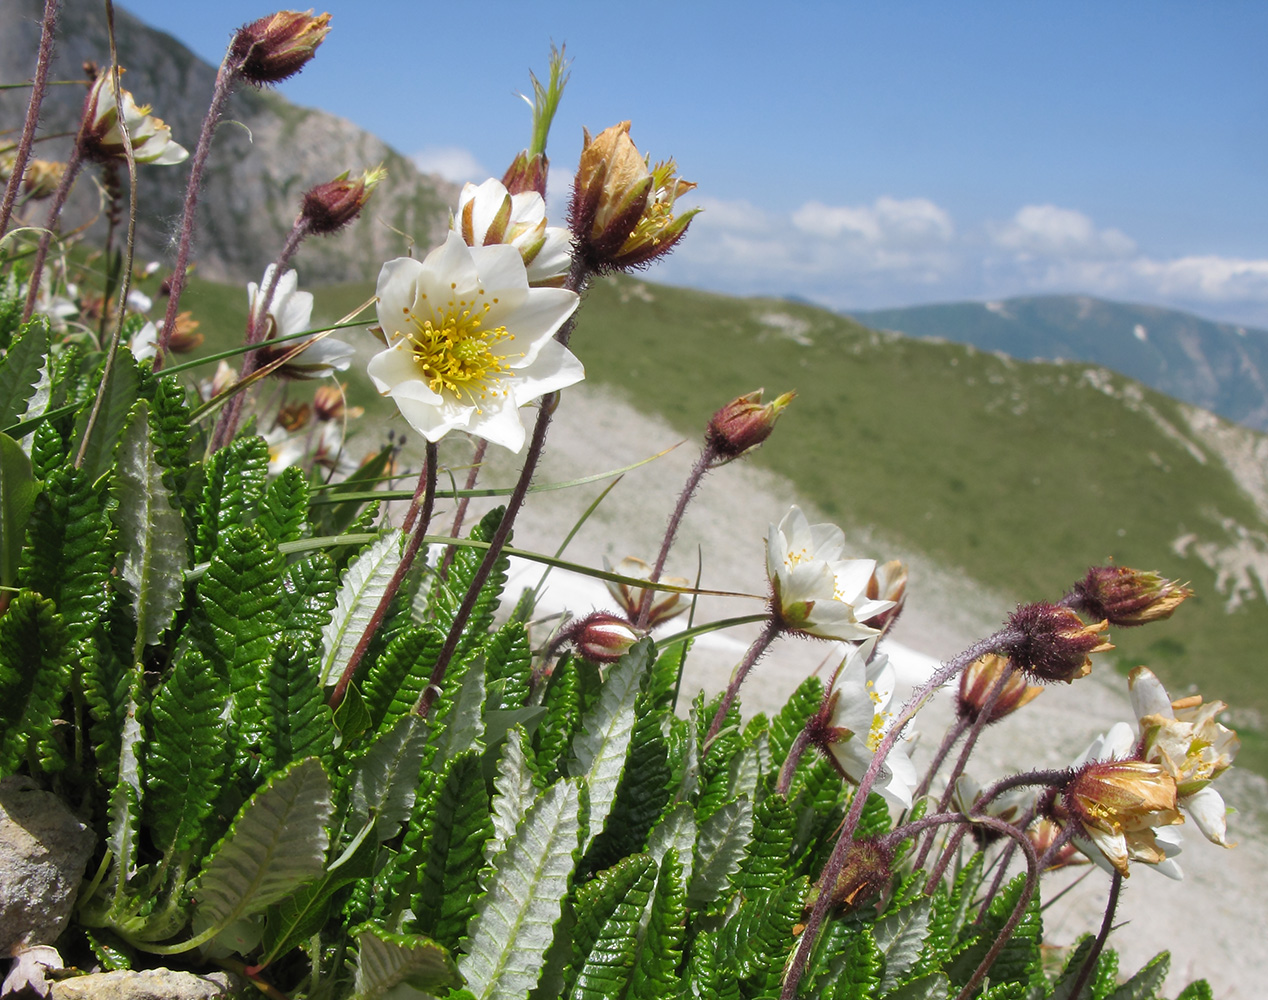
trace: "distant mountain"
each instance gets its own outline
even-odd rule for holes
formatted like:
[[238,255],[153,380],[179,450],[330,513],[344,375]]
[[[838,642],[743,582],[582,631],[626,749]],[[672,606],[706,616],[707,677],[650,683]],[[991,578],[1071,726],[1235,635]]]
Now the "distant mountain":
[[966,302],[849,313],[865,325],[919,337],[936,337],[1025,360],[1070,360],[1099,364],[1136,379],[1157,390],[1252,428],[1268,431],[1268,331],[1209,321],[1181,311],[1106,301],[1084,296],[1016,297],[996,302]]
[[[195,254],[200,275],[237,282],[258,278],[277,254],[294,221],[303,191],[340,173],[385,164],[389,178],[375,191],[367,215],[333,238],[310,239],[300,251],[296,264],[305,284],[372,278],[385,258],[400,254],[403,232],[425,247],[435,243],[448,225],[448,206],[456,203],[457,188],[437,177],[421,174],[411,161],[347,120],[294,105],[276,93],[243,87],[234,92],[215,136],[203,187]],[[116,39],[126,88],[171,126],[174,139],[193,151],[213,88],[216,71],[173,37],[150,28],[116,4]],[[165,260],[180,214],[189,168],[189,162],[176,167],[140,166],[139,258]],[[110,50],[101,0],[63,0],[51,80],[82,80],[85,60],[107,65]],[[43,0],[0,1],[0,83],[16,84],[34,75]],[[52,137],[76,131],[86,90],[78,85],[51,86],[43,105],[37,156],[47,159],[64,158],[70,139]],[[29,89],[0,89],[0,130],[19,131],[26,111]],[[71,225],[90,219],[101,211],[90,179],[92,168],[78,181]],[[321,73],[321,50],[304,72]],[[41,224],[44,212],[38,205],[26,221]],[[236,24],[225,23],[225,46]]]

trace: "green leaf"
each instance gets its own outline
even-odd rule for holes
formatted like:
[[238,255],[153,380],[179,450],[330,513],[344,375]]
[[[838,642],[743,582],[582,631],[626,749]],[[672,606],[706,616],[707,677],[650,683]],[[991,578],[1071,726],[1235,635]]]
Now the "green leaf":
[[185,388],[175,376],[165,375],[155,380],[151,397],[151,436],[155,446],[159,465],[164,469],[164,480],[178,502],[183,497],[191,466],[190,454],[193,438],[190,411]]
[[749,844],[753,822],[753,808],[749,799],[739,799],[719,807],[701,825],[696,847],[692,878],[688,894],[688,903],[694,907],[714,907],[723,902],[722,891],[737,870]]
[[1213,993],[1209,984],[1204,978],[1190,983],[1176,998],[1176,1000],[1213,1000]]
[[794,926],[801,917],[808,884],[804,877],[788,885],[776,885],[745,900],[723,929],[719,939],[719,952],[737,979],[752,983],[759,995],[769,995],[778,991],[785,959],[794,940]]
[[383,652],[370,663],[362,686],[365,705],[375,728],[390,725],[401,715],[412,711],[430,680],[431,672],[446,637],[429,623],[421,625],[408,625],[392,637]]
[[480,751],[472,749],[453,758],[442,775],[439,793],[431,802],[429,813],[430,833],[420,874],[420,890],[411,902],[419,928],[447,947],[456,947],[476,909],[475,900],[480,891],[479,874],[485,846],[493,831],[489,801],[482,775]]
[[227,679],[213,668],[196,650],[188,649],[178,657],[172,673],[156,693],[150,709],[151,731],[146,763],[148,773],[145,810],[154,841],[165,853],[182,853],[202,845],[203,827],[217,800],[227,759],[222,712],[228,696]]
[[306,528],[309,496],[308,485],[303,472],[298,466],[289,466],[267,485],[256,522],[274,544],[301,539]]
[[0,586],[13,587],[18,581],[24,540],[38,490],[34,477],[30,460],[18,444],[5,434],[0,433]]
[[546,713],[535,735],[537,770],[546,775],[554,775],[562,772],[565,752],[570,745],[581,718],[581,684],[576,661],[567,655],[556,664],[550,677],[543,700]]
[[631,980],[628,996],[633,1000],[659,1000],[676,995],[681,987],[680,967],[686,933],[687,908],[683,870],[678,861],[678,852],[670,847],[660,863],[646,931],[643,938]]
[[183,597],[183,575],[187,562],[186,535],[180,513],[174,507],[150,438],[148,403],[141,399],[134,405],[120,441],[112,487],[115,508],[112,516],[121,542],[117,568],[121,585],[130,598],[137,623],[136,651],[157,643],[171,623]]
[[482,708],[485,697],[483,671],[476,669],[468,669],[449,681],[437,702],[432,714],[430,743],[436,748],[431,765],[438,771],[446,761],[474,746],[483,746],[484,726],[482,716]]
[[338,593],[333,615],[322,634],[322,662],[320,676],[322,686],[331,687],[338,681],[363,635],[401,560],[401,531],[394,528],[389,530],[362,552],[346,571]]
[[888,992],[900,983],[916,963],[922,951],[931,913],[932,901],[925,897],[910,905],[877,921],[872,928],[877,946],[885,957],[885,973],[881,986],[882,992]]
[[790,807],[782,796],[771,794],[761,801],[754,811],[752,837],[739,868],[732,882],[733,887],[746,897],[750,897],[786,879],[790,870],[794,820]]
[[314,664],[316,654],[313,648],[281,642],[274,649],[266,668],[260,695],[262,722],[262,761],[264,773],[271,773],[305,757],[314,756],[328,763],[336,734],[330,710],[323,699]]
[[1149,963],[1109,995],[1108,1000],[1152,1000],[1163,983],[1169,970],[1170,962],[1170,953],[1165,951],[1155,956]]
[[573,936],[573,955],[574,983],[571,996],[580,1000],[598,1000],[621,996],[633,972],[637,955],[637,942],[642,916],[655,883],[656,864],[648,855],[641,854],[625,858],[577,890],[575,904],[577,923]]
[[524,748],[525,737],[522,728],[515,728],[510,731],[504,744],[494,781],[494,792],[491,805],[492,834],[485,843],[485,860],[492,865],[509,842],[536,796],[536,791]]
[[669,809],[653,829],[648,839],[648,853],[659,862],[672,848],[680,860],[684,885],[689,885],[693,873],[694,853],[697,840],[697,829],[694,811],[689,802],[678,802]]
[[82,468],[90,480],[95,482],[111,468],[113,454],[129,418],[130,411],[137,400],[139,383],[136,363],[127,347],[120,347],[107,377],[104,392],[95,420],[90,428],[88,423],[96,400],[88,400],[77,414],[72,438],[74,451],[83,453]]
[[193,892],[199,902],[194,914],[195,944],[209,939],[238,919],[258,913],[321,874],[329,838],[327,828],[332,812],[330,781],[322,764],[316,758],[307,758],[274,775],[244,804],[226,834],[213,850]]
[[133,670],[120,742],[120,751],[117,769],[118,780],[109,797],[107,847],[114,859],[116,907],[124,901],[126,885],[135,872],[142,803],[142,773],[138,750],[143,740],[143,733],[138,718],[137,698],[141,687],[139,672]]
[[[447,634],[458,610],[485,554],[485,550],[464,546],[458,546],[444,585],[437,587],[428,606],[438,627]],[[478,596],[454,655],[455,661],[461,661],[485,641],[484,637],[492,621],[505,583],[509,557],[503,554],[497,560]],[[506,508],[500,507],[492,510],[474,527],[469,536],[472,540],[486,542],[492,540]],[[506,545],[511,545],[512,536],[508,535]]]
[[909,982],[885,996],[885,1000],[946,1000],[950,996],[951,982],[945,974],[939,972]]
[[315,552],[286,567],[276,612],[281,641],[299,645],[320,647],[322,631],[330,620],[330,614],[334,606],[337,583],[337,574],[333,560],[326,552]]
[[198,505],[195,545],[195,561],[200,562],[210,559],[219,547],[222,533],[251,523],[264,491],[268,464],[268,446],[258,435],[239,438],[212,454],[203,467],[203,494]]
[[521,1000],[536,985],[567,893],[582,830],[581,785],[575,780],[560,780],[540,795],[498,860],[488,883],[488,890],[470,927],[466,954],[459,961],[459,968],[472,992],[481,1000]]
[[650,639],[643,639],[629,650],[609,671],[598,702],[585,716],[574,740],[569,773],[574,776],[584,776],[590,796],[590,828],[583,845],[587,847],[602,830],[615,800],[634,726],[634,710],[644,676],[654,658],[654,646]]
[[872,1000],[880,996],[881,981],[885,972],[885,959],[874,938],[871,927],[865,925],[851,936],[840,973],[831,987],[831,994],[825,989],[824,1000]]
[[449,952],[436,942],[422,936],[394,934],[372,924],[366,924],[352,931],[358,949],[353,987],[353,1000],[373,1000],[384,995],[395,986],[403,983],[419,991],[435,992],[444,987],[458,985],[461,981]]
[[[323,498],[334,498],[343,493],[357,493],[361,486],[374,484],[386,469],[395,451],[393,445],[388,445],[363,464],[343,481],[324,491]],[[344,532],[363,515],[364,499],[350,499],[341,503],[333,503],[320,507],[316,516],[321,535],[337,535]],[[377,503],[372,503],[369,507],[377,509]]]
[[[824,694],[822,681],[816,676],[810,676],[803,681],[777,714],[771,720],[769,729],[770,753],[775,775],[783,765],[798,735],[805,727],[807,721],[820,707]],[[795,775],[789,798],[794,798],[799,790],[799,780],[804,768],[813,763],[814,756],[804,756]]]
[[526,628],[523,622],[513,620],[506,623],[489,637],[484,650],[487,696],[485,710],[487,714],[495,711],[523,708],[529,696],[532,667],[532,657]]
[[0,361],[0,431],[6,431],[25,416],[29,403],[34,395],[49,354],[49,326],[46,317],[36,316],[25,324]]
[[376,835],[381,842],[395,836],[401,823],[408,818],[415,799],[425,740],[425,726],[421,717],[408,712],[391,727],[378,735],[360,762],[352,783],[351,815],[358,821],[375,820]]
[[52,740],[53,724],[60,711],[62,698],[70,679],[70,668],[65,655],[67,636],[52,602],[24,591],[15,598],[0,621],[0,775],[12,774],[28,755],[39,756],[48,769],[56,769],[56,761],[60,756]]
[[[1043,979],[1041,967],[1042,916],[1037,892],[1031,896],[1023,917],[989,971],[992,983],[1020,983],[1028,986]],[[958,986],[966,982],[996,939],[1020,898],[1025,886],[1025,873],[1019,873],[995,898],[986,912],[978,917],[978,922],[965,928],[962,939],[968,946],[946,969]]]

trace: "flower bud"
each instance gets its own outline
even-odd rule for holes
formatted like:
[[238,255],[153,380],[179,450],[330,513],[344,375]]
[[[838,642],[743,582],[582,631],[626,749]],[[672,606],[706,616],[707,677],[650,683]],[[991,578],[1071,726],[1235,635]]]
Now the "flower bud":
[[319,386],[314,392],[313,405],[314,416],[320,421],[328,421],[341,420],[345,417],[354,418],[361,416],[364,412],[363,407],[348,407],[346,400],[347,383],[331,384],[327,383]]
[[901,560],[892,560],[877,566],[865,592],[868,599],[892,602],[892,607],[866,620],[863,624],[884,634],[893,626],[904,608],[908,575],[906,565]]
[[984,710],[997,683],[1003,679],[1003,688],[996,698],[984,724],[993,724],[1028,703],[1042,692],[1042,688],[1027,686],[1024,674],[1012,668],[1007,658],[991,653],[976,659],[961,673],[956,713],[974,724]]
[[685,232],[690,221],[699,210],[694,209],[675,217],[672,210],[676,199],[697,186],[678,178],[673,160],[665,161],[649,169],[648,162],[629,137],[630,121],[624,121],[593,138],[586,132],[570,208],[570,222],[579,254],[589,268],[598,273],[642,267],[669,252]]
[[295,402],[284,405],[280,408],[277,415],[277,424],[288,432],[293,433],[302,429],[311,421],[311,408],[306,402]]
[[595,612],[573,625],[566,638],[581,656],[589,660],[600,663],[609,663],[617,661],[642,637],[629,621],[622,617],[602,612]]
[[1009,618],[1009,628],[1013,635],[999,646],[997,651],[1011,660],[1014,666],[1034,679],[1046,682],[1064,681],[1069,682],[1090,672],[1091,666],[1090,654],[1115,648],[1102,635],[1108,627],[1108,622],[1102,621],[1094,625],[1086,625],[1072,610],[1045,602],[1020,606]]
[[[677,592],[653,591],[647,624],[649,629],[672,619],[685,612],[689,606],[688,595]],[[633,620],[638,617],[642,601],[647,589],[621,582],[607,581],[608,590],[629,619]],[[626,556],[614,569],[604,558],[605,569],[623,576],[639,579],[650,580],[652,567],[640,558]],[[661,582],[676,586],[689,587],[692,582],[684,578],[662,575]]]
[[314,18],[311,8],[308,12],[280,11],[239,28],[231,41],[230,54],[238,64],[238,73],[244,80],[258,87],[279,83],[299,72],[311,58],[328,33],[330,16],[327,12]]
[[832,904],[852,909],[888,888],[892,877],[894,858],[894,850],[877,838],[867,838],[854,841],[850,846],[832,893]]
[[201,346],[205,339],[203,334],[197,331],[201,322],[192,318],[192,311],[187,310],[178,313],[176,318],[174,331],[168,346],[171,351],[178,354],[189,353]]
[[543,153],[530,156],[527,150],[520,152],[505,173],[501,182],[511,195],[534,192],[545,198],[549,161]]
[[373,190],[386,175],[386,171],[381,166],[364,172],[359,179],[349,180],[349,172],[345,172],[333,180],[313,187],[303,196],[301,216],[308,224],[309,232],[319,235],[334,233],[357,218]]
[[717,465],[730,461],[757,447],[769,437],[779,416],[797,394],[793,391],[787,392],[768,404],[761,404],[763,389],[759,389],[739,397],[718,410],[711,418],[705,436],[706,444],[718,457]]
[[1072,589],[1069,605],[1095,619],[1104,619],[1116,626],[1134,626],[1168,618],[1181,603],[1193,594],[1192,590],[1176,581],[1168,580],[1156,573],[1115,566],[1091,567],[1085,578]]

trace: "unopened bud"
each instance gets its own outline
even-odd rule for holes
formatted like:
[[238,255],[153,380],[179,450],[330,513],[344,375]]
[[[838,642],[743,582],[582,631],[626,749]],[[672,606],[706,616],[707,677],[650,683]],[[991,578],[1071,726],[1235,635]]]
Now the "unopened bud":
[[1192,590],[1176,581],[1166,579],[1157,573],[1116,566],[1091,567],[1083,581],[1075,585],[1068,600],[1071,606],[1093,618],[1104,619],[1114,626],[1134,626],[1168,618],[1181,603],[1193,594]]
[[957,704],[957,714],[975,724],[986,707],[997,684],[1002,681],[1003,687],[995,699],[983,724],[990,724],[998,721],[1030,702],[1042,692],[1042,688],[1027,685],[1024,673],[1012,668],[1006,657],[991,653],[974,660],[961,674]]
[[330,14],[326,13],[314,18],[311,8],[308,12],[280,11],[239,28],[230,44],[230,55],[238,64],[238,74],[246,81],[258,87],[276,84],[298,73],[313,56],[329,31]]
[[850,847],[832,892],[832,901],[834,905],[853,909],[888,887],[892,878],[894,859],[894,850],[878,839],[867,838],[854,841]]
[[618,616],[602,612],[595,612],[580,621],[569,630],[568,639],[579,654],[589,660],[600,663],[609,663],[617,661],[642,637],[628,620]]
[[505,173],[501,182],[511,195],[534,191],[545,199],[549,162],[544,154],[530,156],[527,150],[520,152]]
[[1008,624],[1012,636],[1001,644],[997,651],[1009,658],[1014,666],[1034,679],[1046,682],[1064,681],[1070,682],[1089,673],[1091,668],[1090,654],[1115,648],[1103,635],[1109,623],[1102,621],[1094,625],[1085,624],[1072,610],[1056,605],[1040,602],[1021,606],[1010,616]]
[[770,403],[762,404],[763,388],[739,397],[718,410],[711,418],[705,436],[707,446],[718,456],[720,464],[734,459],[757,447],[769,437],[779,416],[797,394],[792,391],[785,393]]
[[386,171],[381,166],[365,172],[355,180],[350,180],[346,171],[334,180],[315,186],[304,195],[300,217],[307,221],[309,232],[319,235],[334,233],[357,218],[373,190],[386,175]]

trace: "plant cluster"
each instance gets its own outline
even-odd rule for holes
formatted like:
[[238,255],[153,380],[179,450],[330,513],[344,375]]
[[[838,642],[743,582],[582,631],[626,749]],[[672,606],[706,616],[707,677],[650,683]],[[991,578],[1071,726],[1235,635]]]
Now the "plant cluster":
[[[843,533],[792,508],[766,535],[769,592],[751,617],[669,630],[699,589],[664,574],[680,524],[703,476],[763,445],[794,396],[743,395],[714,414],[654,561],[585,570],[613,585],[614,610],[560,623],[536,618],[534,591],[504,596],[512,530],[542,452],[559,392],[585,376],[569,342],[581,296],[593,275],[648,265],[684,238],[693,214],[675,203],[694,186],[636,150],[626,121],[585,140],[566,229],[546,225],[546,137],[567,77],[560,51],[544,84],[533,77],[533,138],[502,179],[466,187],[442,246],[384,263],[375,300],[380,345],[367,376],[425,442],[415,489],[381,489],[397,457],[391,444],[358,468],[323,430],[349,415],[332,384],[275,412],[252,393],[268,380],[325,378],[350,367],[352,351],[310,326],[312,301],[287,266],[304,238],[334,233],[363,209],[382,173],[345,174],[308,192],[278,261],[252,286],[239,372],[224,366],[208,387],[187,379],[205,362],[171,363],[191,331],[179,310],[200,179],[225,94],[235,85],[268,85],[304,67],[329,29],[326,16],[275,13],[234,34],[193,163],[164,325],[148,325],[134,295],[130,241],[102,252],[96,329],[67,293],[65,268],[48,266],[62,204],[83,163],[118,171],[185,160],[166,127],[120,87],[117,62],[94,77],[72,153],[39,231],[14,223],[42,194],[29,159],[58,5],[50,0],[29,115],[10,167],[0,237],[0,776],[23,774],[57,793],[99,838],[67,930],[18,969],[34,984],[48,965],[134,969],[168,960],[234,969],[271,997],[616,998],[1154,998],[1167,970],[1164,955],[1120,985],[1109,939],[1118,892],[1134,861],[1177,875],[1178,827],[1188,817],[1211,842],[1226,845],[1224,803],[1211,783],[1233,762],[1238,739],[1218,721],[1223,703],[1172,698],[1144,667],[1130,678],[1137,725],[1117,725],[1066,770],[1017,773],[982,788],[964,772],[980,732],[1026,706],[1043,684],[1077,681],[1116,629],[1168,617],[1189,594],[1179,583],[1120,567],[1096,567],[1059,602],[1022,605],[998,631],[947,662],[897,711],[884,643],[908,596],[903,566],[847,557]],[[1083,858],[1111,873],[1104,925],[1053,966],[1043,951],[1040,875]],[[808,638],[845,644],[832,679],[808,678],[776,715],[741,718],[739,689],[773,643]],[[762,625],[724,692],[678,704],[694,636],[739,622]],[[958,682],[957,717],[923,776],[905,751],[907,725],[938,687]],[[487,443],[525,456],[502,505],[460,535]],[[439,442],[453,434],[478,442],[464,489],[444,489]],[[438,498],[457,501],[449,532],[432,534]],[[386,511],[392,500],[408,502],[399,525]],[[1180,996],[1210,997],[1201,980]]]

